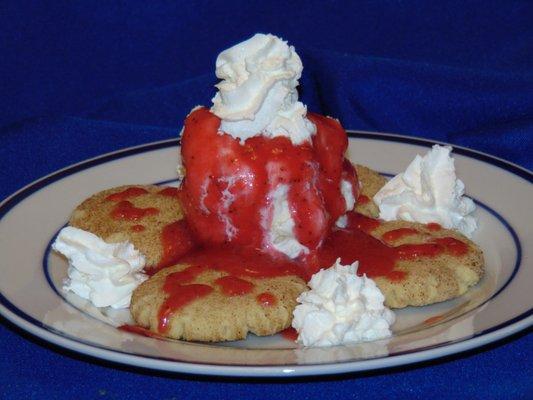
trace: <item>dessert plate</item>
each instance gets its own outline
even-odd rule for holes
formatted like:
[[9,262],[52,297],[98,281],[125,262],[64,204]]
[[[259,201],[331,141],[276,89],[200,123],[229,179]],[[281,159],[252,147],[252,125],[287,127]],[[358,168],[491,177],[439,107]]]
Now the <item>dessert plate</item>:
[[[531,285],[533,281],[533,236],[531,230],[530,205],[533,198],[532,173],[518,166],[485,154],[459,147],[453,148],[459,177],[465,182],[468,193],[476,202],[479,227],[473,239],[482,247],[486,260],[486,274],[480,283],[460,298],[430,306],[398,310],[392,339],[328,348],[302,348],[280,335],[262,338],[251,335],[247,340],[220,344],[206,344],[157,339],[117,330],[116,326],[129,321],[129,311],[97,310],[75,295],[62,292],[61,283],[66,274],[67,261],[50,251],[50,245],[76,205],[95,192],[118,185],[151,183],[176,184],[176,164],[179,158],[179,144],[176,139],[125,149],[88,160],[53,173],[25,187],[0,204],[0,246],[2,278],[0,282],[0,312],[19,327],[49,342],[94,357],[139,367],[186,373],[235,376],[287,376],[331,374],[391,367],[440,357],[474,348],[499,339],[526,328],[533,323]],[[388,175],[403,171],[416,154],[424,154],[433,143],[423,139],[388,134],[350,132],[348,158]]]

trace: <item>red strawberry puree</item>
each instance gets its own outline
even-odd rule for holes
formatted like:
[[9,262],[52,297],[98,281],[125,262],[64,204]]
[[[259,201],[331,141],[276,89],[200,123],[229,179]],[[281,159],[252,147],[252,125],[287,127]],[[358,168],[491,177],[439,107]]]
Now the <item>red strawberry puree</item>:
[[340,190],[341,179],[351,183],[354,198],[357,198],[358,183],[355,169],[344,157],[348,142],[346,134],[337,120],[310,113],[307,117],[316,125],[316,132],[311,143],[295,145],[286,137],[265,138],[260,136],[247,139],[244,143],[226,134],[219,132],[220,119],[204,107],[195,110],[187,117],[182,138],[182,159],[187,173],[182,185],[182,199],[189,226],[197,241],[205,245],[229,243],[237,245],[248,245],[275,253],[268,239],[268,234],[272,221],[272,192],[280,185],[288,185],[288,202],[291,216],[295,222],[294,235],[299,242],[310,250],[318,248],[338,218],[346,213],[346,201]]

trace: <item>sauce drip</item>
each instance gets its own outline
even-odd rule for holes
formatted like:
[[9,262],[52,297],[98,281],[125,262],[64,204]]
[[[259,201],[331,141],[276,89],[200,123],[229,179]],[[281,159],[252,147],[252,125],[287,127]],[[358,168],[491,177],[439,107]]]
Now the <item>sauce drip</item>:
[[277,304],[277,300],[275,296],[270,293],[266,292],[259,294],[256,298],[257,301],[261,306],[266,307],[271,307],[276,305]]
[[132,325],[126,324],[118,327],[118,329],[125,332],[132,333],[147,337],[160,339],[164,339],[166,338],[162,336],[138,325]]
[[169,224],[164,227],[161,234],[161,243],[163,247],[163,254],[160,262],[157,268],[158,270],[165,267],[173,264],[181,257],[190,251],[194,246],[194,242],[185,220],[180,220]]
[[419,233],[419,231],[415,229],[411,228],[400,228],[398,229],[392,230],[385,233],[382,235],[383,240],[390,243],[400,239],[406,236],[415,235]]
[[432,317],[431,317],[423,321],[424,324],[431,325],[435,324],[435,323],[439,322],[444,319],[444,316],[442,315],[437,315]]
[[298,333],[294,328],[290,327],[280,332],[281,335],[286,339],[294,342],[295,341],[296,341],[298,337]]
[[250,282],[234,276],[229,275],[216,279],[215,283],[221,287],[221,291],[227,296],[240,296],[251,292],[255,285]]
[[147,208],[139,208],[135,207],[132,203],[126,200],[123,200],[116,204],[116,205],[111,212],[112,219],[123,220],[129,220],[136,221],[145,217],[158,214],[159,210],[156,208],[151,207]]
[[137,197],[141,195],[149,193],[146,189],[141,188],[137,187],[131,187],[129,188],[128,188],[123,191],[111,194],[105,198],[107,199],[105,200],[112,201],[121,201],[126,200],[130,198]]
[[141,232],[145,230],[147,228],[143,225],[138,224],[136,225],[131,226],[130,230],[134,232]]
[[370,198],[368,196],[364,195],[359,195],[359,197],[357,199],[357,204],[362,204],[360,205],[368,204],[370,202]]
[[[198,276],[203,272],[207,271],[208,268],[204,266],[192,266],[177,272],[172,273],[167,276],[164,284],[166,288],[171,289],[176,286],[192,282]],[[165,291],[168,290],[164,288]]]
[[368,217],[356,212],[350,212],[346,214],[348,218],[347,223],[347,229],[357,229],[362,231],[368,233],[379,227],[381,224],[380,220]]
[[179,196],[179,189],[175,187],[166,187],[158,192],[158,194],[169,197],[173,197],[178,198]]
[[283,256],[275,258],[257,249],[244,246],[222,245],[199,249],[188,254],[178,261],[194,265],[201,265],[213,270],[222,271],[237,277],[249,277],[264,278],[288,275],[306,276],[304,266]]
[[164,302],[159,311],[159,316],[158,331],[164,333],[168,331],[170,319],[174,314],[182,308],[198,299],[206,296],[212,292],[213,288],[210,286],[202,284],[190,284],[184,285],[172,283],[173,284],[168,284],[168,279],[165,283],[164,288],[165,292],[169,294],[169,296]]
[[398,259],[403,260],[414,260],[423,257],[427,257],[431,258],[435,257],[443,252],[443,247],[435,243],[429,242],[431,243],[417,244],[407,244],[399,246],[396,248]]
[[334,264],[337,258],[341,257],[341,263],[345,265],[349,265],[359,260],[358,275],[366,274],[372,278],[380,276],[384,276],[392,280],[400,280],[405,276],[405,272],[395,270],[397,255],[395,248],[391,247],[361,230],[357,229],[345,229],[332,232],[328,237],[323,246],[318,252],[319,267],[330,266]]
[[441,238],[434,239],[434,242],[444,247],[445,249],[444,251],[449,254],[456,257],[462,256],[468,253],[469,249],[467,244],[459,240],[452,237],[445,237]]
[[432,242],[421,244],[408,244],[396,247],[399,260],[413,260],[422,257],[435,257],[441,254],[448,254],[457,257],[467,254],[469,249],[467,244],[457,239],[450,237],[446,237],[442,238],[435,238]]
[[208,269],[204,266],[192,266],[180,271],[168,274],[163,285],[163,291],[169,295],[159,309],[159,316],[158,331],[162,333],[166,332],[169,327],[169,321],[172,316],[177,311],[188,304],[198,299],[206,296],[214,290],[211,286],[200,284],[189,284]]
[[425,226],[431,231],[438,231],[442,229],[442,226],[440,224],[436,223],[429,223]]

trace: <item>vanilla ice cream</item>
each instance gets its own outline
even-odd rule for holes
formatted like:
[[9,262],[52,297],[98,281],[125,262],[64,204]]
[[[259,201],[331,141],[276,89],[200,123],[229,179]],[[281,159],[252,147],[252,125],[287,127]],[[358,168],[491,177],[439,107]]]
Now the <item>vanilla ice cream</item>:
[[306,246],[302,245],[296,238],[294,234],[294,229],[295,223],[290,213],[288,201],[287,197],[289,188],[288,185],[280,185],[269,195],[269,199],[272,209],[272,216],[270,226],[265,227],[268,231],[267,238],[268,242],[267,247],[272,247],[276,250],[286,255],[291,258],[295,258],[303,254],[307,254],[309,250]]

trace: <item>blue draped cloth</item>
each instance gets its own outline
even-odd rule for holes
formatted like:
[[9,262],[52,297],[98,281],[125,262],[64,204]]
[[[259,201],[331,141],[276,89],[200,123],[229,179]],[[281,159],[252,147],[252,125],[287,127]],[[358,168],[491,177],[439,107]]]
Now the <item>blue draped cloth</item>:
[[[0,8],[1,37],[0,80],[0,200],[35,179],[69,164],[120,148],[178,136],[184,116],[197,104],[209,105],[215,89],[214,62],[218,52],[259,32],[272,32],[294,44],[305,65],[299,95],[310,110],[339,118],[346,128],[413,135],[470,147],[533,169],[533,2],[524,1],[386,1],[364,2],[320,1],[240,1],[134,2],[4,2]],[[0,398],[146,398],[218,398],[231,397],[308,398],[320,397],[367,398],[533,398],[532,334],[525,334],[468,354],[411,367],[325,379],[312,378],[289,382],[241,382],[180,376],[156,376],[92,360],[41,343],[3,320],[0,326]]]

